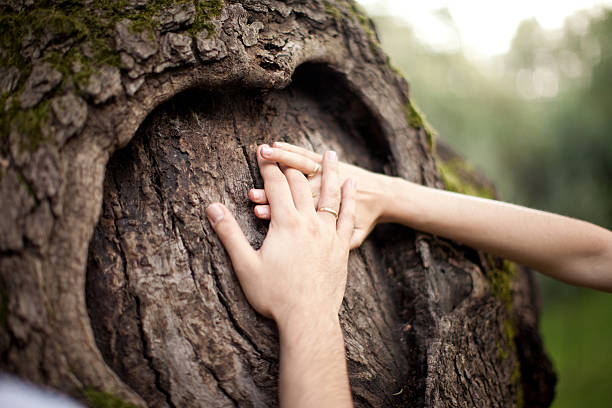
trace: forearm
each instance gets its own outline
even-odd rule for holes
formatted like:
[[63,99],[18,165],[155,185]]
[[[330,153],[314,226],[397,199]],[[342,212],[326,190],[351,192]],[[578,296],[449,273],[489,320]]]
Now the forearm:
[[436,235],[448,238],[485,251],[523,264],[555,278],[577,285],[612,291],[612,232],[583,221],[501,202],[473,197],[425,187],[397,178],[387,178],[385,185],[384,209],[381,215],[382,222],[397,222]]
[[337,316],[327,318],[309,319],[293,317],[291,321],[279,323],[280,343],[280,406],[285,407],[352,407],[352,401],[348,379],[343,336]]

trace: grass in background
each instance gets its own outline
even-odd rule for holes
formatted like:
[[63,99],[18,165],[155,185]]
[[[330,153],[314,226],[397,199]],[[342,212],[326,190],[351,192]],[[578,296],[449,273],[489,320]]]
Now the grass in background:
[[543,307],[540,326],[543,339],[558,376],[555,398],[552,405],[553,408],[595,407],[609,407],[612,399],[612,294],[572,287],[542,275],[540,279],[543,297]]

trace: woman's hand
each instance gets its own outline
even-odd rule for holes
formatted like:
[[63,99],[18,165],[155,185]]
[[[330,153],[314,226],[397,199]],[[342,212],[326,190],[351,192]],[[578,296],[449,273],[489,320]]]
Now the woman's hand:
[[[354,228],[350,243],[350,249],[360,246],[371,231],[381,219],[383,212],[383,190],[386,183],[386,176],[368,171],[355,166],[344,163],[339,163],[339,179],[342,184],[346,179],[352,178],[358,181],[358,186],[356,198],[356,210]],[[290,167],[310,176],[307,178],[315,206],[319,203],[322,180],[319,171],[323,156],[300,147],[285,143],[275,142],[272,148],[267,147],[262,150],[263,157],[273,162],[277,162],[282,166]],[[263,219],[270,219],[270,210],[266,191],[259,189],[251,189],[248,197],[256,204],[254,211],[257,217]]]
[[[323,170],[319,180],[321,193],[318,202],[319,212],[315,206],[308,181],[299,170],[286,167],[281,171],[274,160],[268,160],[261,155],[264,146],[258,150],[258,162],[265,186],[270,222],[269,230],[262,246],[258,251],[253,250],[231,213],[220,203],[211,204],[206,210],[212,225],[229,254],[236,273],[248,301],[260,314],[274,319],[280,327],[295,315],[300,319],[327,317],[337,317],[344,293],[346,282],[349,241],[352,234],[355,205],[355,182],[351,179],[343,183],[341,198],[339,183],[338,163],[334,152],[328,152],[323,159]],[[320,209],[327,208],[339,213],[338,220],[334,214]]]

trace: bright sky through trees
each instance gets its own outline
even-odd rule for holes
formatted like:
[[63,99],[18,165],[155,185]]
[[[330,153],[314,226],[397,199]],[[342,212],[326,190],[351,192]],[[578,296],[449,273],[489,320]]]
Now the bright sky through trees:
[[[502,1],[480,0],[356,0],[372,15],[384,14],[397,16],[409,22],[418,38],[429,45],[437,51],[449,51],[462,48],[465,54],[474,58],[503,54],[508,51],[511,41],[520,22],[534,16],[543,28],[548,29],[560,28],[565,18],[575,11],[592,7],[597,5],[612,6],[612,0],[524,0]],[[455,25],[448,23],[450,17]]]

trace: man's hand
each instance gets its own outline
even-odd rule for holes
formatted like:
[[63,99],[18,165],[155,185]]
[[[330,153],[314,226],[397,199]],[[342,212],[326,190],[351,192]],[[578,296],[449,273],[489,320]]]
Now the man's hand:
[[247,299],[258,312],[275,320],[279,328],[280,346],[280,405],[284,407],[351,407],[352,403],[348,378],[343,337],[339,322],[338,315],[346,285],[349,244],[354,227],[355,197],[355,182],[351,179],[345,181],[340,194],[337,158],[334,152],[327,152],[322,160],[321,194],[316,208],[308,181],[300,171],[292,168],[279,168],[276,162],[264,159],[259,148],[258,161],[263,180],[271,220],[267,236],[258,252],[252,249],[231,213],[220,203],[211,204],[206,211],[212,225],[229,254],[236,273]]
[[326,153],[321,180],[321,195],[318,208],[329,208],[339,213],[338,219],[328,211],[316,211],[308,181],[300,171],[290,168],[280,169],[275,162],[264,159],[259,148],[258,161],[271,211],[271,220],[268,233],[261,248],[257,251],[253,250],[231,213],[220,203],[211,204],[206,211],[212,225],[229,254],[236,273],[247,299],[256,310],[263,315],[272,318],[281,325],[293,315],[311,316],[337,316],[345,291],[349,242],[353,228],[353,216],[355,208],[355,186],[352,180],[347,180],[342,188],[342,207],[340,190],[338,184],[338,163],[334,152]]

